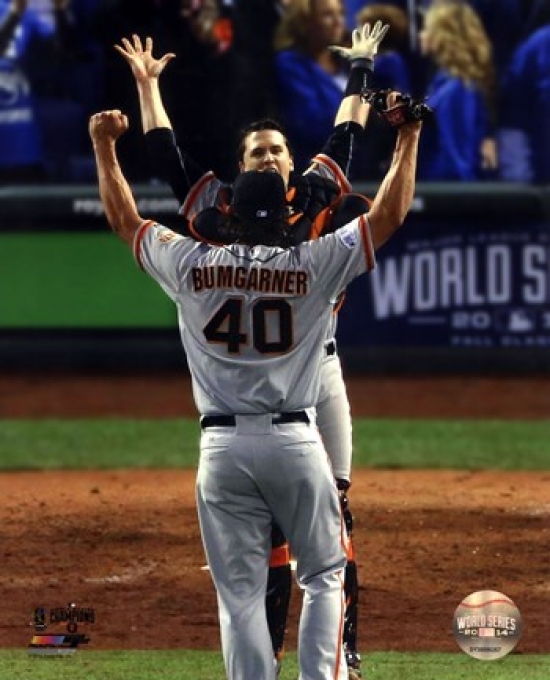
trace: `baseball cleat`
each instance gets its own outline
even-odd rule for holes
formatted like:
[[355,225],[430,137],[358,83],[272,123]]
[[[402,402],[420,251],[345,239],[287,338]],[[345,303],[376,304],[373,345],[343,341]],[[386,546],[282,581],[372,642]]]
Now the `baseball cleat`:
[[346,652],[345,656],[348,669],[348,680],[361,680],[362,676],[360,667],[361,663],[361,659],[360,655],[356,652]]

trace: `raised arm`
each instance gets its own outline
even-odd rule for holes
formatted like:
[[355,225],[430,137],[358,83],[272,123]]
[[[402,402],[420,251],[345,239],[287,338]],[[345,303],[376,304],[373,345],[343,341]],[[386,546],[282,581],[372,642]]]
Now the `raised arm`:
[[[368,23],[352,32],[352,47],[332,46],[331,49],[350,61],[351,69],[343,99],[336,114],[333,131],[322,149],[322,153],[336,161],[346,176],[349,174],[353,157],[353,152],[356,147],[356,137],[362,134],[367,122],[370,108],[362,94],[371,84],[375,58],[380,44],[388,30],[389,26],[377,21],[372,28]],[[314,163],[310,170],[316,169]]]
[[177,55],[168,52],[159,59],[154,58],[152,53],[153,43],[151,38],[147,36],[144,49],[141,40],[138,36],[134,34],[131,41],[126,38],[121,39],[123,46],[115,45],[115,49],[120,53],[130,66],[135,79],[139,98],[143,129],[144,133],[156,128],[173,128],[163,103],[159,85],[159,78],[165,67]]
[[169,184],[180,203],[184,202],[190,189],[204,174],[204,170],[191,158],[177,146],[171,123],[163,103],[160,90],[159,79],[167,64],[176,56],[172,53],[168,53],[158,59],[153,57],[153,42],[150,37],[146,37],[144,49],[140,38],[133,34],[132,41],[122,38],[123,47],[115,44],[115,48],[129,64],[135,79],[139,98],[143,130],[145,134],[147,150],[154,173]]
[[335,119],[335,126],[345,123],[352,122],[358,123],[364,128],[366,124],[370,107],[361,96],[362,91],[370,87],[374,68],[374,61],[380,45],[389,28],[389,24],[383,25],[381,21],[377,21],[372,28],[368,22],[363,27],[355,29],[352,33],[352,47],[345,47],[337,45],[331,47],[330,49],[350,61],[351,69],[343,99],[341,103]]
[[107,220],[114,233],[132,247],[135,234],[144,220],[140,216],[132,192],[119,164],[116,151],[116,143],[118,139],[128,128],[128,118],[118,110],[99,112],[91,117],[89,123],[89,132],[92,142],[96,161],[99,185],[100,196],[105,212]]
[[386,242],[397,230],[402,224],[411,206],[414,196],[418,146],[422,121],[406,123],[398,128],[396,144],[391,164],[376,194],[368,214],[374,249],[376,250]]

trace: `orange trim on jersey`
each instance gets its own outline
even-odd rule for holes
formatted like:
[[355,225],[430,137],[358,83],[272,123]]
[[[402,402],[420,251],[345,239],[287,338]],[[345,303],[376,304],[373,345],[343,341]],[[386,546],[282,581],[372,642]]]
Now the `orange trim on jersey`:
[[345,301],[346,297],[345,292],[341,292],[339,296],[337,301],[333,308],[333,314],[338,314],[342,307]]
[[295,224],[298,220],[304,216],[304,212],[301,212],[294,214],[289,217],[288,220],[289,225],[291,225]]
[[182,207],[181,212],[187,218],[193,206],[193,205],[201,191],[203,190],[207,183],[215,179],[215,174],[211,171],[209,171],[199,179],[199,180],[190,191]]
[[341,608],[340,620],[337,643],[336,648],[336,660],[334,672],[334,680],[337,680],[339,676],[339,670],[341,662],[341,658],[343,647],[342,641],[343,639],[343,633],[345,618],[345,610],[344,585],[344,581],[340,575],[339,578],[341,586],[342,595],[341,600],[342,601]]
[[348,537],[346,553],[346,554],[348,562],[354,562],[355,560],[355,552],[353,543],[352,539],[349,535]]
[[295,197],[296,193],[296,188],[294,187],[290,187],[286,193],[286,199],[288,203],[292,203]]
[[369,228],[366,216],[362,214],[359,218],[359,226],[362,240],[366,263],[367,265],[367,270],[373,269],[374,265],[374,256],[371,238],[370,240]]
[[330,157],[324,154],[318,154],[313,159],[313,161],[328,168],[335,177],[341,191],[345,193],[351,192],[352,186],[339,165]]
[[350,540],[346,530],[345,525],[344,519],[342,513],[340,512],[341,527],[341,531],[340,538],[341,545],[347,557],[349,549],[349,542]]
[[310,240],[314,240],[318,239],[323,232],[326,227],[332,216],[333,212],[330,206],[325,208],[318,213],[314,219],[310,232]]
[[187,225],[190,232],[193,238],[199,242],[206,243],[209,245],[220,246],[220,247],[226,245],[226,244],[212,240],[210,240],[204,237],[195,229],[194,224],[194,220],[189,220]]
[[152,220],[145,220],[142,224],[138,229],[134,237],[133,250],[134,256],[137,263],[140,268],[144,269],[141,259],[141,244],[145,234],[146,229],[156,223]]
[[206,242],[206,239],[203,238],[200,234],[200,233],[195,230],[194,225],[194,220],[189,220],[187,225],[189,230],[189,231],[195,240],[202,242]]
[[269,568],[280,567],[289,564],[290,560],[290,552],[288,542],[278,547],[272,549],[269,564]]

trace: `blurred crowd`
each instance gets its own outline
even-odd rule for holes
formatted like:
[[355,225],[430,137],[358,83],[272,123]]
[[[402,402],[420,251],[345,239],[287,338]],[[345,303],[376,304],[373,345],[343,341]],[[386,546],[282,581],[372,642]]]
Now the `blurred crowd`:
[[[113,46],[133,34],[153,37],[155,57],[171,51],[177,55],[160,78],[163,99],[180,146],[223,178],[232,179],[236,172],[233,150],[239,129],[254,120],[270,116],[282,122],[294,151],[296,168],[302,171],[328,138],[346,85],[349,64],[328,46],[350,43],[354,27],[379,20],[391,26],[375,61],[374,86],[393,89],[425,99],[434,111],[434,119],[423,126],[417,176],[420,181],[507,181],[550,184],[550,0],[395,0],[375,3],[368,0],[23,0],[0,0],[0,180],[2,184],[48,182],[77,183],[96,182],[87,129],[89,114],[104,109],[120,109],[130,116],[131,132],[120,141],[120,155],[130,181],[154,181],[145,150],[135,85],[127,65]],[[352,163],[352,181],[378,181],[385,175],[394,146],[395,132],[372,113]]]

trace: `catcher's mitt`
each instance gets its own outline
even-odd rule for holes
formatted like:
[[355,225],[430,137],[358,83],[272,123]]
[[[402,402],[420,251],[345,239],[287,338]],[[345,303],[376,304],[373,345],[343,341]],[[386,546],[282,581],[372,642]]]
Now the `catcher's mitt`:
[[361,94],[362,99],[371,105],[376,112],[392,127],[399,127],[408,123],[421,121],[431,118],[433,114],[433,110],[422,100],[414,99],[408,95],[398,94],[396,104],[388,108],[388,97],[392,91],[390,89],[374,90],[366,89]]

